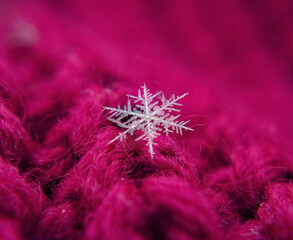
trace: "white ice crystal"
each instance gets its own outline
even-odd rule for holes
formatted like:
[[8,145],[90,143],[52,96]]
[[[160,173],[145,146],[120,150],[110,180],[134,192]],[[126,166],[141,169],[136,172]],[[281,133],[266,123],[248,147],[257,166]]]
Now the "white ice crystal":
[[[154,145],[156,145],[154,140],[160,133],[162,131],[167,135],[175,130],[176,132],[182,134],[182,129],[194,131],[193,129],[185,126],[189,121],[178,121],[180,114],[174,116],[169,113],[172,112],[181,112],[174,107],[183,105],[177,102],[188,94],[188,93],[176,97],[173,95],[167,100],[161,91],[154,94],[150,93],[145,84],[141,87],[143,91],[138,90],[138,96],[128,95],[128,103],[122,109],[118,104],[118,108],[104,107],[104,109],[109,110],[111,114],[107,119],[115,123],[120,127],[127,129],[109,142],[110,144],[120,138],[122,140],[126,137],[127,133],[133,134],[133,131],[140,130],[144,133],[134,140],[137,141],[142,139],[147,141],[147,145],[149,148],[149,152],[152,158],[154,154]],[[130,98],[134,99],[135,107],[131,106]]]

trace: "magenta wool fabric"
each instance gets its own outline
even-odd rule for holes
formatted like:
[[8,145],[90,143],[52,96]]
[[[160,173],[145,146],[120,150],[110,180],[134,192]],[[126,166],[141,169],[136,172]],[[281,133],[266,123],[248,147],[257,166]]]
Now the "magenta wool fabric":
[[[274,240],[288,240],[293,239],[293,66],[293,0],[240,1],[160,0],[0,0],[0,239],[7,240],[190,240]],[[146,140],[134,140],[142,134],[138,131],[122,140],[110,141],[126,129],[108,120],[110,113],[103,108],[127,105],[127,94],[136,96],[138,89],[145,84],[153,94],[161,90],[168,97],[190,93],[180,100],[181,121],[191,120],[187,125],[194,130],[167,136],[163,134],[154,139],[154,156],[150,155]]]

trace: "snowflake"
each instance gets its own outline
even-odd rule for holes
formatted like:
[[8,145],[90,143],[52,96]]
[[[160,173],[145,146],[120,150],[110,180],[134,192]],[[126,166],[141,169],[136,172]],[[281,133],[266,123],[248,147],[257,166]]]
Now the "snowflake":
[[[179,114],[175,116],[171,115],[170,112],[181,112],[174,107],[183,105],[177,102],[188,94],[188,93],[176,97],[173,95],[167,100],[161,91],[154,94],[150,93],[145,84],[141,87],[143,91],[138,90],[138,96],[128,95],[128,103],[121,109],[119,104],[118,108],[104,107],[104,109],[108,110],[112,113],[108,120],[114,122],[120,127],[127,129],[119,134],[119,135],[109,142],[109,144],[119,139],[124,140],[128,132],[133,136],[133,131],[140,130],[144,133],[135,139],[136,142],[142,139],[147,141],[147,145],[151,156],[153,159],[154,151],[154,145],[156,145],[154,140],[160,133],[162,130],[167,136],[175,130],[177,134],[182,134],[182,129],[194,131],[193,129],[185,126],[189,121],[182,121],[178,122]],[[131,102],[129,98],[135,99],[133,103],[141,103],[134,106],[136,107],[131,107]],[[155,99],[159,100],[161,101],[155,101]]]

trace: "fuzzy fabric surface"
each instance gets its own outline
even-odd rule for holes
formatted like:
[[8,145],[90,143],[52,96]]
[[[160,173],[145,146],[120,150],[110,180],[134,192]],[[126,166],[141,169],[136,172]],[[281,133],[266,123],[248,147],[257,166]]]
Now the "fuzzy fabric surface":
[[[7,240],[146,240],[233,239],[248,240],[293,240],[293,93],[293,1],[211,0],[207,1],[193,0],[104,0],[0,0],[0,239]],[[190,120],[189,124],[195,131],[185,131],[182,136],[174,134],[155,138],[154,157],[151,158],[145,141],[135,141],[137,134],[127,136],[125,140],[107,144],[124,129],[107,120],[108,112],[103,110],[104,106],[114,107],[127,104],[126,94],[135,95],[144,82],[153,93],[162,90],[167,97],[189,93],[181,102],[181,120]]]

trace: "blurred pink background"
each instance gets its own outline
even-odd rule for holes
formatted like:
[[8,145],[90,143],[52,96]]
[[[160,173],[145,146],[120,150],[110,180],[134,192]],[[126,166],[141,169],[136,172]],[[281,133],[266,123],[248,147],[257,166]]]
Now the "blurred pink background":
[[[104,1],[84,0],[49,0],[45,1],[29,0],[0,0],[0,66],[9,76],[6,81],[17,91],[22,93],[28,117],[46,107],[35,104],[39,99],[52,97],[52,91],[60,93],[78,87],[83,89],[95,82],[112,89],[126,93],[135,93],[144,82],[152,91],[161,90],[167,95],[174,93],[178,95],[188,91],[189,95],[183,101],[183,115],[195,124],[199,122],[206,124],[214,118],[223,115],[227,122],[233,124],[234,117],[244,124],[252,123],[272,136],[281,137],[289,150],[292,143],[293,126],[292,91],[293,81],[292,77],[293,71],[293,2],[289,0],[278,1],[274,0],[261,1],[241,0],[237,1],[153,0],[129,0],[125,1],[113,0]],[[203,118],[193,115],[201,114]]]

